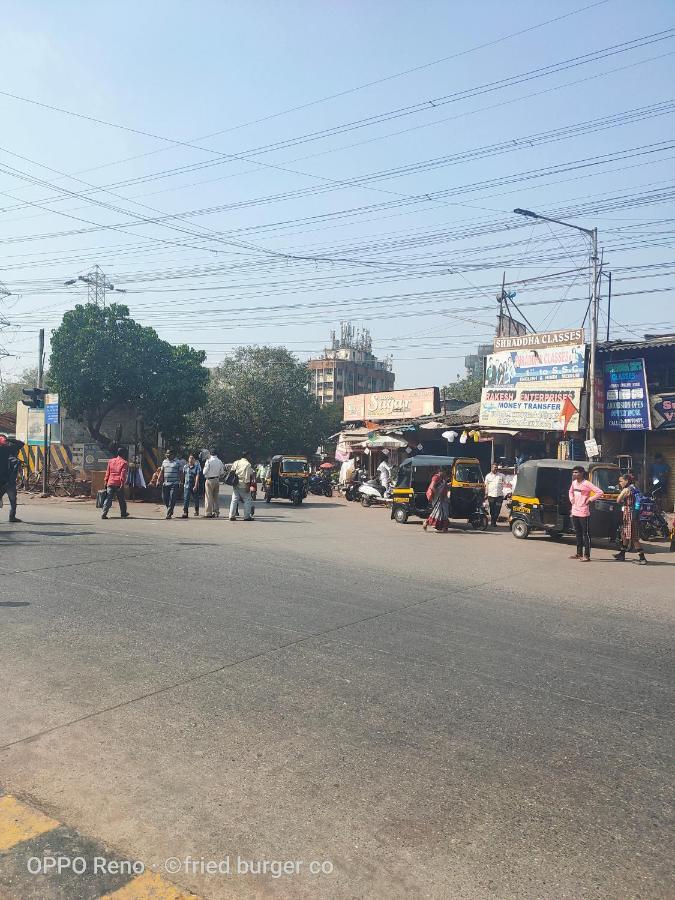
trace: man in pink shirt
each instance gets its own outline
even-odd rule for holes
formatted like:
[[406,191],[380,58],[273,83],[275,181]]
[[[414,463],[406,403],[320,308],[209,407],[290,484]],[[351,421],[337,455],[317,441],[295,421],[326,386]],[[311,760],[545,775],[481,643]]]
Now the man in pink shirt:
[[575,530],[577,542],[577,552],[570,558],[582,561],[590,561],[590,549],[591,545],[589,524],[590,516],[590,504],[603,496],[603,492],[586,478],[586,470],[581,466],[576,466],[573,471],[573,477],[569,492],[569,498],[571,505],[571,515]]
[[128,518],[127,504],[124,495],[124,488],[126,484],[129,469],[128,458],[128,450],[124,447],[120,447],[117,452],[117,456],[109,460],[104,481],[104,485],[106,489],[106,496],[103,507],[102,519],[106,520],[114,498],[117,497],[120,508],[121,518]]

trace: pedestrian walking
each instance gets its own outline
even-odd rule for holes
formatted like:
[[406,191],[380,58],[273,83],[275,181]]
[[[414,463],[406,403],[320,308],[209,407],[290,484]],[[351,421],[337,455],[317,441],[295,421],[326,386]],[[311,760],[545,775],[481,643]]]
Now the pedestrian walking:
[[179,492],[182,469],[180,461],[176,456],[173,450],[167,450],[161,467],[162,471],[161,475],[162,493],[164,504],[166,508],[166,519],[172,519]]
[[0,435],[0,506],[5,493],[9,501],[9,522],[16,523],[21,521],[17,516],[17,479],[20,467],[20,463],[12,442],[4,435]]
[[129,468],[128,457],[128,449],[124,447],[118,447],[116,456],[109,460],[104,480],[104,485],[106,492],[101,519],[106,520],[115,498],[118,500],[121,518],[129,518],[124,491],[127,480]]
[[215,452],[210,452],[204,464],[203,471],[205,482],[205,516],[208,518],[218,518],[220,513],[219,506],[219,496],[220,478],[224,472],[224,465]]
[[583,466],[578,466],[573,469],[571,485],[569,491],[569,498],[571,505],[571,515],[576,534],[577,552],[569,558],[587,562],[590,561],[591,542],[590,537],[590,504],[603,496],[603,492],[595,485],[586,478],[586,471]]
[[199,517],[200,483],[201,467],[199,462],[193,454],[190,454],[186,463],[183,468],[184,495],[183,500],[183,511],[182,518],[188,518],[189,508],[191,501],[194,507],[194,516]]
[[487,499],[489,507],[492,527],[496,529],[504,498],[505,476],[499,472],[496,462],[491,468],[485,479],[485,495]]
[[229,513],[230,522],[236,520],[239,503],[243,503],[244,511],[244,521],[251,521],[253,517],[251,512],[252,506],[252,497],[249,484],[255,479],[255,474],[249,458],[249,452],[243,452],[240,458],[233,463],[230,472],[235,483],[231,484],[232,488],[232,495]]
[[637,552],[639,557],[639,564],[646,565],[647,561],[639,540],[639,509],[637,509],[637,500],[639,493],[632,474],[626,474],[619,477],[620,492],[617,498],[617,503],[623,503],[623,518],[621,550],[613,557],[618,561],[625,561],[625,554],[632,551]]
[[449,501],[448,497],[450,470],[443,466],[433,477],[426,492],[427,499],[432,504],[430,515],[423,523],[423,530],[427,531],[429,525],[433,526],[437,532],[447,533],[449,524]]

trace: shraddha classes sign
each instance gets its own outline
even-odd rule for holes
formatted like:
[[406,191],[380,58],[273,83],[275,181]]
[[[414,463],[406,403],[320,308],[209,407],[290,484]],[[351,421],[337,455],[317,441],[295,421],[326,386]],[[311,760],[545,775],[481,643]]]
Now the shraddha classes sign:
[[485,380],[481,397],[480,426],[526,430],[557,431],[579,431],[579,413],[586,366],[586,348],[583,328],[494,338],[494,351],[486,360]]
[[423,388],[346,396],[344,400],[344,422],[372,420],[376,421],[413,419],[425,416],[431,416],[440,413],[440,393],[438,387]]

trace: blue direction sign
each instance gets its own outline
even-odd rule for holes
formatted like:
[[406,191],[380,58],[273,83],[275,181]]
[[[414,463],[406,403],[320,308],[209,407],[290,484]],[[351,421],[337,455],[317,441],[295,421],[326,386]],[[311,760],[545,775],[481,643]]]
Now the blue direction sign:
[[59,394],[46,394],[44,410],[45,417],[44,421],[46,425],[58,425],[60,416],[59,403]]

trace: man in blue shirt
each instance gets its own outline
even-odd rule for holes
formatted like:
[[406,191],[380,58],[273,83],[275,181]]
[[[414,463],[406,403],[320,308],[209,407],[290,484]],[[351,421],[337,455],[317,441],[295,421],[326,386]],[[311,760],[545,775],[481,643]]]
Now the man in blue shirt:
[[199,511],[200,483],[201,468],[200,464],[193,454],[190,454],[187,463],[183,468],[184,490],[182,518],[187,518],[191,500],[194,506],[194,516],[199,517]]

